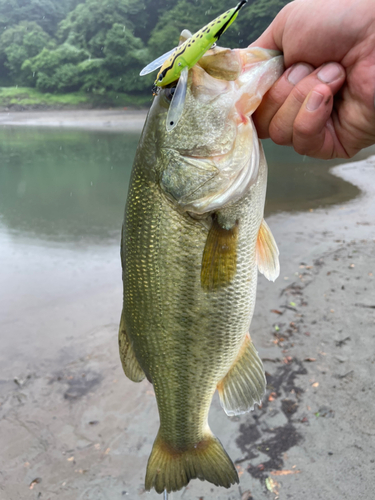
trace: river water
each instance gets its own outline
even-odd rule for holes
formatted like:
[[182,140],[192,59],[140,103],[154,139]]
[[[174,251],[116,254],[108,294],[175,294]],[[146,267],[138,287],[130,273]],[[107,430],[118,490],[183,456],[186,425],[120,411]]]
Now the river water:
[[[61,362],[72,360],[81,353],[87,340],[95,337],[94,333],[107,325],[113,325],[118,322],[121,309],[122,288],[119,255],[119,239],[129,179],[139,133],[115,133],[37,128],[0,128],[0,365],[2,369],[0,379],[30,370],[47,370]],[[269,164],[269,179],[266,210],[267,215],[282,211],[303,211],[345,202],[357,196],[360,192],[356,187],[328,173],[329,167],[343,161],[325,162],[300,157],[288,148],[280,148],[266,140],[265,149]]]

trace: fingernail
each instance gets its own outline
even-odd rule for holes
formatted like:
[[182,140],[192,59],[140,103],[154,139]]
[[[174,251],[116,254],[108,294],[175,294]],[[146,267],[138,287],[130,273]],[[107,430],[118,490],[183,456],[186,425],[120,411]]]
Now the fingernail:
[[310,74],[313,70],[308,65],[302,64],[301,65],[300,63],[293,66],[287,77],[289,82],[295,85],[304,78]]
[[329,63],[322,67],[322,69],[317,73],[317,77],[324,83],[331,83],[337,79],[342,75],[342,71],[341,67],[334,63]]
[[306,104],[306,108],[310,111],[314,111],[318,109],[322,102],[324,97],[321,93],[314,91],[312,91],[308,100]]

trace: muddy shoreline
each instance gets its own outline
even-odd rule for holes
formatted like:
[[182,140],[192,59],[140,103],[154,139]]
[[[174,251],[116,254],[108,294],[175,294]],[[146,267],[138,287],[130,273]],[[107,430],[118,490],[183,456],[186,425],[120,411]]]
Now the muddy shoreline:
[[94,110],[90,109],[86,110],[48,111],[25,111],[19,112],[9,111],[0,113],[0,126],[6,126],[49,127],[70,128],[101,131],[115,131],[119,132],[134,131],[141,131],[147,114],[147,110],[140,110],[125,108],[124,109]]
[[[247,415],[227,418],[215,396],[210,413],[210,425],[236,464],[240,477],[240,485],[227,490],[194,480],[185,490],[169,496],[171,500],[183,499],[252,500],[309,498],[309,500],[371,498],[375,455],[374,391],[375,363],[375,155],[367,159],[333,168],[333,173],[358,186],[363,194],[349,203],[305,213],[280,213],[269,218],[268,222],[279,245],[281,257],[281,276],[275,283],[269,283],[260,275],[256,310],[250,332],[264,362],[268,383],[268,390],[262,407]],[[40,360],[39,366],[31,365],[25,360],[24,368],[7,366],[0,380],[0,427],[2,447],[0,462],[0,498],[5,500],[34,499],[85,500],[161,498],[154,492],[146,494],[143,489],[146,464],[159,424],[153,388],[147,381],[135,384],[126,379],[122,371],[117,350],[117,320],[112,318],[88,329],[80,323],[75,327],[82,329],[79,341],[67,341],[68,356],[53,352],[49,360]],[[97,306],[96,291],[89,289],[75,299],[75,308],[82,303],[88,312]],[[121,304],[121,276],[110,293],[113,304]]]

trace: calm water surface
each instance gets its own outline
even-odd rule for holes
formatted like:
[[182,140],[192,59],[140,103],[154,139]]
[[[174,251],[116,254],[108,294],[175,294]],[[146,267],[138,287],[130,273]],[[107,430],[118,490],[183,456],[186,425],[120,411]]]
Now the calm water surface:
[[[121,306],[121,272],[119,260],[119,238],[131,169],[139,134],[107,133],[27,128],[0,128],[0,366],[10,375],[59,360],[71,360],[80,352],[77,346],[81,338],[83,344],[92,332],[104,325],[118,323]],[[328,169],[331,163],[302,158],[287,148],[279,148],[266,141],[265,147],[270,169],[266,211],[268,215],[280,211],[299,211],[344,202],[358,195],[357,188],[329,174]]]
[[[47,240],[58,242],[61,246],[83,242],[89,244],[110,242],[117,238],[120,230],[133,159],[139,137],[138,133],[130,134],[14,128],[0,130],[0,210],[1,232],[6,231],[18,238],[28,237],[40,242]],[[349,200],[358,194],[357,188],[327,173],[328,163],[300,157],[289,148],[278,148],[267,140],[265,146],[270,170],[267,197],[267,215],[279,211],[299,211]]]

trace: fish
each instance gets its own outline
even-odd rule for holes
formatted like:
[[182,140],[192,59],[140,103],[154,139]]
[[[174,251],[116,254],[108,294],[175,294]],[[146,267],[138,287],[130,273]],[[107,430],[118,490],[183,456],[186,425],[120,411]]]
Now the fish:
[[157,493],[177,491],[196,478],[227,488],[239,481],[235,466],[208,424],[208,413],[214,393],[218,390],[222,407],[229,416],[245,413],[261,402],[267,386],[263,366],[250,336],[250,325],[254,309],[258,269],[269,280],[275,280],[279,273],[279,252],[269,227],[263,217],[267,179],[267,166],[263,150],[251,117],[267,91],[283,72],[283,59],[279,52],[259,48],[229,49],[216,46],[208,51],[188,72],[185,108],[178,125],[168,133],[165,124],[174,88],[166,87],[155,96],[147,117],[135,156],[126,206],[121,241],[122,276],[124,288],[123,307],[119,330],[120,357],[125,374],[132,381],[139,382],[146,378],[153,384],[160,420],[160,426],[147,464],[145,490],[155,489]]

